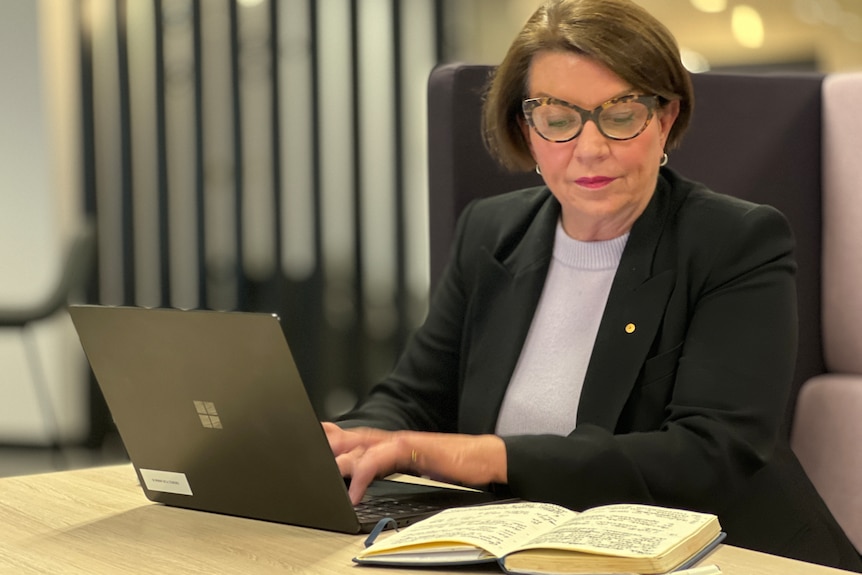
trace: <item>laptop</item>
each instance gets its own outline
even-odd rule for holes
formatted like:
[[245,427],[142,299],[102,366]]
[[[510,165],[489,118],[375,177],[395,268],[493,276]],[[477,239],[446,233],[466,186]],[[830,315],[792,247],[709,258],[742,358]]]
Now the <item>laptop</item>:
[[300,377],[277,316],[272,314],[105,306],[72,306],[68,309],[86,355],[147,499],[166,505],[348,533],[370,533],[378,523],[405,526],[447,507],[493,502],[496,496],[486,492],[381,480],[373,483],[363,507],[394,506],[398,508],[366,513],[352,505],[327,440]]

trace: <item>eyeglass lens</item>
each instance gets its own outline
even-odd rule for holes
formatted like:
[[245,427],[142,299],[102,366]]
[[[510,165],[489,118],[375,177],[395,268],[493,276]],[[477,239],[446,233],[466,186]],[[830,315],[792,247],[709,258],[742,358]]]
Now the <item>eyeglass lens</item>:
[[651,110],[645,103],[632,99],[608,103],[591,112],[581,112],[577,109],[558,103],[545,101],[534,107],[531,112],[533,126],[542,137],[551,141],[567,141],[577,136],[583,128],[584,116],[595,121],[602,134],[613,139],[630,139],[639,134],[645,127],[651,116]]

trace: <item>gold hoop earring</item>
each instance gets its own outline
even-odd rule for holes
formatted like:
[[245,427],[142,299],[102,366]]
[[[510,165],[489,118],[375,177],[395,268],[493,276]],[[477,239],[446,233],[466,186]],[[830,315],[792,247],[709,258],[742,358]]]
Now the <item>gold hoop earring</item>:
[[663,154],[662,158],[660,162],[660,166],[665,166],[668,162],[668,158],[669,160],[667,153],[663,153]]

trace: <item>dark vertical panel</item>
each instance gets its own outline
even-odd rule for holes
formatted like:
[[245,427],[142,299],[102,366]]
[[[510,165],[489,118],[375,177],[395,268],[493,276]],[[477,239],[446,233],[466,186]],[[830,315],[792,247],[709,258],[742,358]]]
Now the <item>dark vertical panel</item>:
[[351,92],[352,123],[353,177],[354,184],[352,197],[354,206],[353,214],[354,248],[353,303],[355,312],[353,329],[361,329],[364,324],[365,314],[362,279],[365,274],[362,255],[362,231],[363,211],[368,208],[362,202],[362,169],[359,145],[362,130],[360,96],[360,85],[361,80],[359,66],[359,25],[358,4],[361,0],[350,0],[350,40]]
[[[84,213],[94,219],[97,210],[96,187],[96,157],[95,153],[93,63],[92,29],[86,27],[92,20],[90,13],[91,8],[89,0],[78,0],[79,20],[82,24],[80,32],[81,108],[81,148]],[[95,380],[91,375],[89,387],[89,402],[90,422],[89,432],[85,441],[88,448],[101,446],[107,434],[112,431],[112,420],[103,397]],[[86,296],[86,302],[100,302],[99,283],[95,277],[89,283]],[[95,269],[99,269],[97,251]]]
[[282,212],[282,200],[281,196],[282,178],[280,161],[281,155],[281,131],[277,128],[281,125],[280,102],[280,86],[279,59],[280,49],[279,44],[278,13],[280,0],[269,0],[270,38],[270,79],[272,91],[271,95],[272,143],[273,171],[272,176],[273,180],[275,235],[275,252],[276,270],[280,269],[282,260],[282,220],[280,216]]
[[123,259],[122,272],[123,300],[125,304],[132,304],[136,299],[134,255],[135,249],[133,214],[133,201],[131,124],[129,85],[129,75],[127,25],[127,0],[117,0],[116,21],[118,56],[119,100],[121,151],[121,173],[122,183],[121,187],[122,249]]
[[312,151],[313,201],[313,248],[316,265],[310,278],[300,284],[289,286],[283,303],[284,317],[297,319],[283,323],[287,338],[293,350],[300,372],[307,387],[311,400],[321,417],[328,416],[323,407],[326,395],[323,366],[327,360],[328,354],[323,316],[323,259],[320,136],[320,116],[319,27],[317,0],[306,0],[309,15],[310,41],[311,98],[312,104],[310,109],[312,134],[310,144]]
[[160,289],[160,297],[162,306],[171,306],[170,288],[171,282],[170,255],[170,231],[168,215],[168,170],[165,90],[166,90],[164,44],[164,16],[162,0],[154,0],[155,27],[156,71],[155,79],[156,115],[158,178],[158,206],[159,254],[161,282]]
[[398,327],[396,333],[396,345],[400,348],[408,335],[408,310],[406,276],[406,233],[405,226],[406,216],[404,175],[404,157],[403,122],[404,108],[403,103],[404,93],[403,88],[401,48],[403,40],[401,32],[401,0],[391,0],[392,9],[393,49],[393,93],[394,108],[392,112],[395,118],[394,133],[395,208],[394,213],[395,220],[396,280],[396,310],[398,321]]
[[[81,133],[83,192],[84,210],[87,215],[94,215],[97,209],[96,186],[96,165],[94,119],[94,95],[92,30],[86,27],[92,19],[89,13],[91,9],[89,0],[79,0],[79,20],[83,23],[80,34],[81,106]],[[93,287],[92,299],[98,302],[98,282],[94,282]]]
[[201,307],[206,307],[208,287],[206,264],[206,222],[205,211],[206,201],[204,183],[204,165],[203,112],[203,84],[201,7],[200,0],[193,0],[192,5],[193,52],[194,62],[193,75],[194,87],[195,171],[196,222],[197,228],[196,238],[198,251],[197,259],[198,291],[198,302]]
[[438,64],[448,60],[448,56],[445,49],[446,44],[445,39],[445,6],[446,0],[434,0],[434,25],[435,49],[435,60]]
[[239,33],[238,8],[235,0],[225,0],[229,2],[230,26],[232,92],[233,104],[233,118],[235,198],[235,214],[234,221],[236,245],[236,269],[235,276],[237,280],[237,307],[241,310],[246,309],[248,299],[247,284],[244,274],[242,225],[243,219],[243,166],[242,123],[240,87],[241,80],[239,66]]
[[315,283],[319,284],[322,273],[322,267],[319,263],[323,260],[322,253],[322,210],[320,180],[321,167],[320,156],[320,93],[319,60],[318,12],[316,0],[307,0],[309,7],[311,35],[311,47],[312,95],[313,106],[311,111],[312,119],[312,130],[313,136],[311,144],[313,152],[313,167],[314,189],[313,197],[314,219],[314,243],[315,259],[318,263],[314,272]]

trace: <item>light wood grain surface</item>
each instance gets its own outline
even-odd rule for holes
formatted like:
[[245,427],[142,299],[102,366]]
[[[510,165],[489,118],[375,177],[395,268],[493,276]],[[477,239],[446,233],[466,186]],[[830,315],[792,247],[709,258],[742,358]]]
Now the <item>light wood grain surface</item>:
[[[501,573],[495,565],[451,571],[358,567],[350,561],[362,546],[364,536],[354,536],[168,507],[147,501],[140,488],[131,465],[116,466],[0,479],[0,573],[5,574],[191,574],[341,574],[346,573],[400,575],[408,573],[430,575],[488,573]],[[726,575],[835,575],[846,572],[727,546],[721,546],[704,562],[718,564]]]

